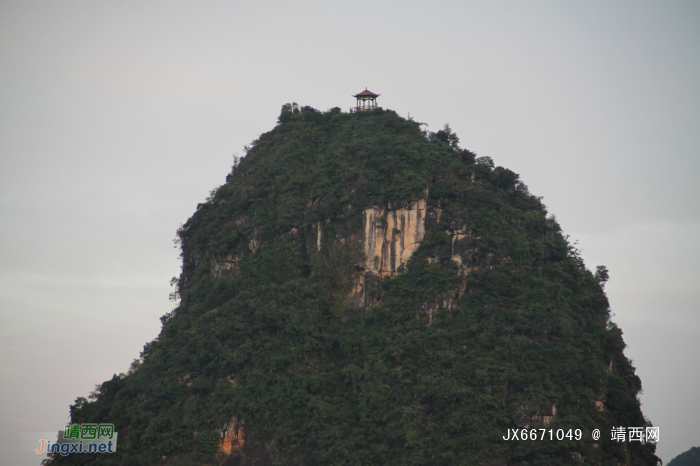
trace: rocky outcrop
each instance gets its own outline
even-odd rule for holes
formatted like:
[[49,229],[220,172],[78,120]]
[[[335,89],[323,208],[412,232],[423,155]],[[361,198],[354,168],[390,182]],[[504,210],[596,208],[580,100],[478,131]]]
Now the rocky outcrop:
[[472,234],[472,231],[468,228],[466,224],[458,220],[451,222],[450,228],[447,231],[451,238],[451,259],[458,265],[460,273],[462,276],[467,274],[476,268],[475,263],[478,253],[475,243],[479,241],[481,238]]
[[231,270],[234,276],[238,275],[239,270],[237,265],[240,259],[239,255],[228,254],[227,256],[222,259],[216,260],[211,258],[210,272],[213,277],[220,277],[226,270]]
[[[358,265],[362,272],[354,281],[345,305],[366,306],[374,306],[379,303],[376,291],[381,280],[404,271],[411,257],[425,237],[427,227],[438,222],[441,214],[441,208],[429,208],[426,199],[421,199],[401,208],[382,207],[374,206],[365,210],[363,235],[361,241],[365,258]],[[481,267],[491,268],[496,260],[494,254],[490,253],[480,259],[477,246],[481,238],[473,233],[463,221],[455,220],[445,232],[451,236],[451,260],[458,264],[460,276],[465,276]],[[453,302],[462,296],[466,288],[466,279],[451,293],[435,302],[426,303],[425,310],[429,315],[432,322],[432,313],[440,307],[450,308]],[[318,229],[318,241],[320,250],[321,226],[319,222]],[[438,257],[428,257],[428,262],[437,261]]]
[[423,199],[411,204],[407,207],[391,211],[385,208],[373,207],[365,210],[364,239],[364,249],[366,256],[364,264],[364,270],[381,277],[391,276],[402,271],[411,256],[421,243],[425,235],[426,201]]
[[404,271],[407,263],[424,238],[426,230],[426,220],[439,221],[440,209],[433,209],[429,211],[425,198],[410,203],[407,206],[391,210],[391,206],[384,207],[374,206],[365,210],[364,215],[364,226],[362,242],[364,251],[364,260],[358,265],[361,269],[360,275],[354,282],[350,293],[346,301],[346,305],[365,306],[372,306],[378,304],[373,285],[382,279]]
[[542,413],[539,409],[533,414],[531,414],[531,408],[527,405],[520,405],[515,410],[512,415],[514,422],[518,428],[523,428],[538,427],[540,428],[549,426],[556,415],[556,405],[552,405],[550,409],[545,409]]
[[542,427],[546,427],[550,425],[556,415],[557,410],[555,405],[552,405],[551,410],[547,410],[543,413],[538,412],[534,415],[531,418],[533,426]]
[[[464,278],[470,273],[483,267],[491,268],[495,262],[495,254],[489,253],[484,257],[479,257],[478,243],[481,239],[481,236],[476,236],[463,220],[458,219],[453,221],[446,232],[451,238],[451,254],[450,259],[457,264],[459,271],[459,275],[463,278],[457,286],[457,287],[435,301],[425,303],[424,309],[428,316],[429,323],[432,323],[433,315],[440,307],[450,309],[455,301],[462,297],[467,287],[467,282]],[[438,257],[428,257],[429,262],[437,261]]]
[[245,432],[243,420],[236,417],[234,417],[224,426],[220,429],[216,429],[221,438],[219,446],[219,453],[230,455],[237,453],[242,450],[245,443]]

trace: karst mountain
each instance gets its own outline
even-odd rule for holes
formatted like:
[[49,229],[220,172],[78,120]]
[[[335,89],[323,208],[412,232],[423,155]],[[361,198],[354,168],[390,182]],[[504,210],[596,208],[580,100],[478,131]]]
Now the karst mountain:
[[[119,436],[117,453],[56,455],[50,464],[121,465],[431,465],[657,465],[653,443],[611,441],[612,427],[650,426],[640,409],[641,383],[625,354],[621,330],[614,324],[604,289],[608,271],[602,266],[591,272],[539,198],[531,194],[517,174],[463,148],[449,126],[433,134],[417,122],[380,108],[352,113],[285,105],[274,128],[251,143],[221,185],[178,231],[183,272],[173,281],[180,304],[162,319],[162,331],[127,372],[102,383],[89,399],[79,398],[71,408],[71,423],[113,423]],[[512,431],[538,431],[537,440],[504,440]],[[592,430],[600,429],[600,439],[593,441]]]

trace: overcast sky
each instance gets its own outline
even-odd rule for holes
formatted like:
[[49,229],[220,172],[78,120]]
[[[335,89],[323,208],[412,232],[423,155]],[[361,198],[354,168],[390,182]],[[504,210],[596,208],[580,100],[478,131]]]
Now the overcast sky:
[[160,317],[175,306],[168,299],[170,278],[179,274],[179,253],[172,245],[176,230],[229,172],[234,154],[275,125],[282,104],[293,101],[323,110],[338,106],[346,110],[355,102],[351,95],[366,88],[380,94],[379,104],[439,130],[447,122],[461,139],[460,145],[515,171],[577,242],[590,269],[604,263],[612,275],[606,291],[643,385],[643,413],[662,430],[658,453],[665,462],[700,442],[700,185],[700,1],[342,2],[22,1],[0,3],[0,464],[38,465],[37,455],[17,451],[19,432],[59,430],[68,420],[68,405],[114,374],[126,371],[145,343],[159,335]]

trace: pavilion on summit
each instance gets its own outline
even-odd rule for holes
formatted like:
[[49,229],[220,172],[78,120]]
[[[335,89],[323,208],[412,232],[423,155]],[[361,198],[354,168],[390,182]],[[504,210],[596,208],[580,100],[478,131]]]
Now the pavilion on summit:
[[353,96],[357,99],[357,104],[355,108],[351,108],[351,113],[377,109],[382,107],[378,107],[376,100],[379,95],[374,93],[366,89],[363,91]]

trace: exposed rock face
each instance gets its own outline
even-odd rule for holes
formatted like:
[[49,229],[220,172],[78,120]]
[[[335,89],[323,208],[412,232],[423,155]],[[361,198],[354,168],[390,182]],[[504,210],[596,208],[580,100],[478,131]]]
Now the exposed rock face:
[[472,244],[482,238],[473,235],[471,230],[468,229],[466,225],[459,221],[453,221],[447,232],[451,237],[452,249],[451,259],[459,266],[460,275],[465,275],[476,268],[474,262],[478,253],[476,248]]
[[[345,305],[366,306],[374,306],[379,304],[375,288],[382,279],[404,272],[406,265],[425,237],[427,227],[439,221],[442,209],[428,207],[426,190],[426,198],[407,203],[404,207],[392,209],[392,206],[374,206],[364,210],[364,226],[361,238],[356,239],[363,245],[364,259],[357,264],[361,271],[360,275],[354,281]],[[477,269],[478,249],[476,245],[481,238],[474,235],[464,222],[455,220],[446,231],[452,238],[452,259],[459,267],[460,276],[465,276]],[[211,259],[210,273],[214,277],[221,277],[223,273],[230,270],[234,277],[238,274],[238,264],[241,258],[239,254],[230,254],[223,258]],[[453,302],[461,297],[466,286],[464,281],[450,296],[446,296],[438,302],[427,303],[426,312],[431,314],[441,306],[450,308]],[[321,250],[323,222],[319,221],[314,227],[316,250]],[[260,244],[255,231],[248,241],[248,248],[254,253]],[[489,254],[481,264],[491,268],[494,261],[493,254]],[[299,229],[293,228],[289,233],[297,234]],[[337,238],[342,244],[346,238]],[[430,262],[438,259],[429,257]]]
[[538,410],[535,414],[531,414],[531,408],[527,405],[522,405],[516,408],[513,414],[514,422],[518,428],[542,427],[546,427],[550,425],[557,413],[556,405],[552,405],[550,409],[545,409],[542,413]]
[[437,209],[428,210],[426,199],[421,199],[401,208],[390,211],[390,208],[374,206],[365,210],[364,228],[362,241],[364,248],[365,260],[359,265],[362,269],[362,273],[354,282],[346,303],[358,306],[372,306],[378,304],[371,285],[379,280],[403,272],[407,263],[424,238],[426,229],[426,219],[438,221],[441,210]]
[[237,264],[240,260],[240,256],[236,255],[228,254],[226,257],[218,261],[213,259],[211,261],[210,272],[213,277],[220,277],[224,271],[229,270],[233,271],[234,277],[238,272],[238,268]]
[[[363,273],[355,280],[345,305],[366,306],[374,306],[379,303],[374,291],[376,284],[382,279],[404,271],[407,263],[425,237],[426,223],[439,221],[441,208],[429,209],[425,198],[411,203],[406,207],[393,210],[389,208],[375,206],[364,211],[364,226],[362,242],[365,258],[359,265]],[[459,272],[462,277],[479,268],[476,264],[478,257],[478,249],[476,245],[481,238],[474,235],[464,222],[456,221],[445,231],[452,237],[452,252],[451,259],[459,266]],[[465,291],[466,280],[452,294],[435,303],[427,303],[426,311],[431,315],[440,306],[450,308],[454,300],[459,299]],[[495,262],[494,254],[490,253],[480,262],[490,269]],[[438,259],[429,257],[430,262]],[[320,244],[320,223],[318,227]]]
[[423,199],[413,203],[406,208],[390,211],[384,208],[373,207],[365,210],[364,241],[364,249],[366,257],[363,269],[381,277],[390,276],[402,271],[412,254],[418,247],[425,235],[426,201]]
[[550,425],[556,415],[557,410],[555,405],[552,405],[551,410],[545,410],[545,412],[541,414],[538,412],[531,417],[532,425],[539,427],[546,427]]
[[219,448],[219,452],[228,455],[234,454],[242,450],[245,443],[245,432],[243,420],[236,417],[233,417],[223,428],[218,430],[221,437]]

